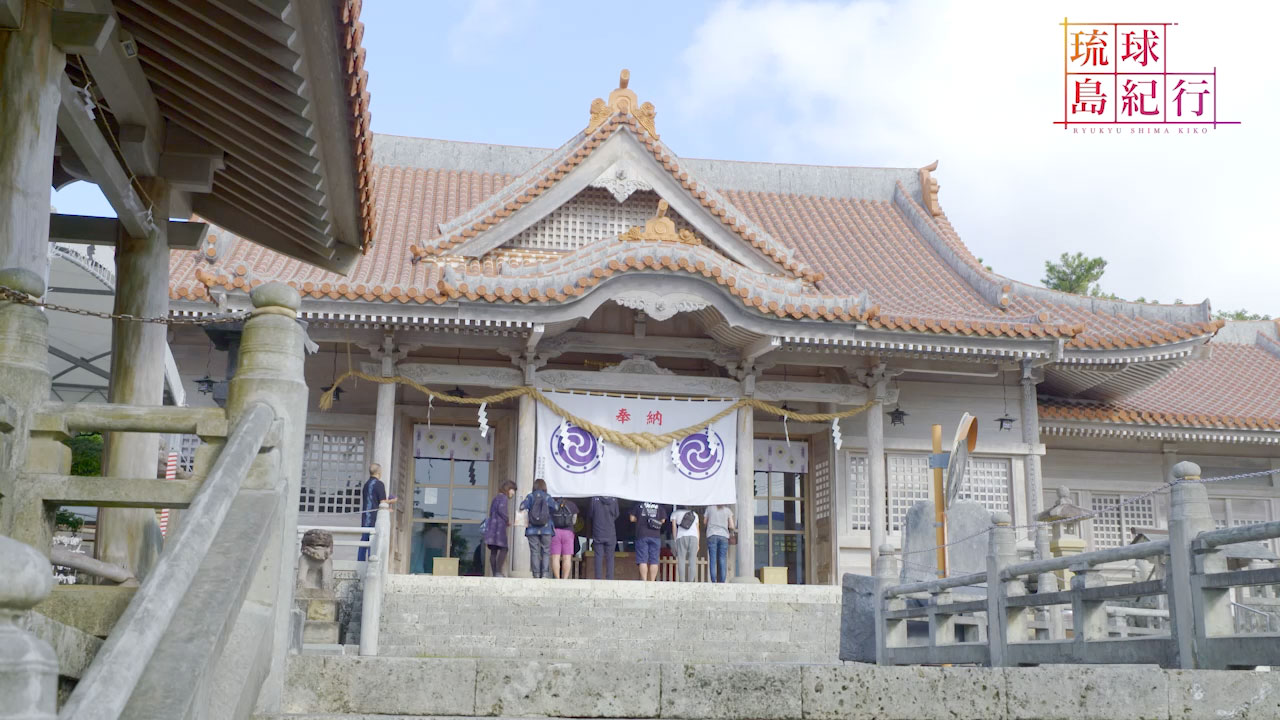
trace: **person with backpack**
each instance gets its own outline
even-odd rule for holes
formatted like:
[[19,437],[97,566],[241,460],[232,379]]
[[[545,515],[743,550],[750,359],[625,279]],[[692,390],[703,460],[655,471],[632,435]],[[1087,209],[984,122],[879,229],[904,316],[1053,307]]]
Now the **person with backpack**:
[[630,515],[631,521],[635,523],[635,549],[640,578],[645,581],[656,581],[659,569],[659,561],[661,549],[661,532],[668,515],[666,507],[657,503],[642,502],[635,505]]
[[699,548],[699,518],[696,512],[691,508],[677,509],[671,516],[672,525],[675,536],[676,578],[678,582],[696,582],[698,578],[697,571],[697,555]]
[[555,531],[552,521],[552,510],[554,501],[548,493],[545,480],[540,478],[534,481],[533,490],[520,504],[519,509],[526,512],[527,521],[525,535],[530,547],[530,568],[533,578],[544,578],[548,576],[550,548]]
[[594,556],[594,578],[614,580],[614,560],[617,537],[616,521],[620,513],[617,499],[613,497],[597,497],[592,498],[589,506],[591,527],[592,549]]
[[552,521],[554,532],[550,548],[552,576],[557,579],[569,579],[572,574],[571,562],[574,555],[576,534],[574,528],[579,510],[574,502],[566,498],[553,498]]

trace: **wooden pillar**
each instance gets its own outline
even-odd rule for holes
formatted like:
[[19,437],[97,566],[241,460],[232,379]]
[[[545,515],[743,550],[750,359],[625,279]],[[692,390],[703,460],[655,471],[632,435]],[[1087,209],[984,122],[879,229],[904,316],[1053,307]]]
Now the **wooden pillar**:
[[[1040,443],[1038,417],[1038,404],[1036,391],[1037,379],[1035,370],[1027,360],[1022,363],[1020,413],[1022,417],[1022,440],[1033,449]],[[1024,469],[1026,489],[1026,498],[1027,524],[1034,523],[1042,510],[1043,500],[1041,457],[1033,451],[1024,456]],[[1051,557],[1049,550],[1049,532],[1047,528],[1038,528],[1035,537],[1035,559],[1045,559]]]
[[[163,405],[166,328],[165,324],[114,319],[112,337],[112,357],[108,402],[143,405]],[[148,317],[162,317],[168,314],[169,249],[167,243],[167,222],[156,222],[156,231],[150,237],[131,237],[122,229],[117,240],[115,256],[117,277],[114,313]],[[141,580],[154,564],[163,542],[154,511],[147,509],[99,509],[95,553],[100,560],[127,567]],[[160,437],[153,433],[107,433],[104,445],[103,475],[136,478],[156,476]],[[151,200],[154,218],[167,219],[169,210],[169,187],[166,181],[156,178],[143,180],[144,195]]]
[[[517,505],[532,491],[536,466],[536,402],[530,395],[521,395],[518,400],[516,481],[517,487],[516,499]],[[512,573],[514,577],[531,577],[529,548],[524,536],[525,526],[519,522],[518,515],[512,515],[512,535],[510,552],[513,565]]]
[[[378,385],[372,459],[376,463],[382,467],[383,480],[390,492],[394,494],[397,487],[392,469],[392,453],[394,429],[396,384],[392,383]],[[380,358],[382,377],[395,377],[395,365],[394,348],[391,336],[388,336]]]
[[47,281],[50,193],[55,138],[57,134],[57,114],[60,103],[59,81],[63,74],[65,55],[51,43],[51,3],[27,0],[19,5],[22,16],[19,29],[0,28],[0,268],[19,268],[32,271],[43,281]]
[[754,508],[755,503],[754,484],[754,411],[749,407],[739,408],[737,415],[737,504],[735,512],[738,530],[735,557],[735,574],[732,582],[749,583],[757,582],[755,577]]

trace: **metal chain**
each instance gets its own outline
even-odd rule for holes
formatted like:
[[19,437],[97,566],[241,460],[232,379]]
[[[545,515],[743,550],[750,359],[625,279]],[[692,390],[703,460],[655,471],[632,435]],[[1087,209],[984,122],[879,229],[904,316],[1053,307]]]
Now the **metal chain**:
[[246,311],[195,318],[169,317],[167,316],[149,317],[123,313],[104,312],[66,306],[39,300],[23,292],[0,285],[0,299],[6,300],[49,310],[97,318],[169,325],[189,325],[198,326],[239,321],[248,317],[250,313]]

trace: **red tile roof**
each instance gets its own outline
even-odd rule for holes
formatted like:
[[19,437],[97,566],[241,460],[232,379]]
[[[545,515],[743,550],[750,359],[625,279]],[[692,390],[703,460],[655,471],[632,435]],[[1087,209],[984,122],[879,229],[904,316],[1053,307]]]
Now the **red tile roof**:
[[[893,201],[710,188],[693,177],[663,144],[642,130],[626,111],[614,114],[591,134],[582,134],[522,176],[465,171],[376,166],[372,172],[378,232],[375,247],[345,278],[244,243],[216,243],[204,254],[175,251],[171,263],[171,296],[176,299],[205,298],[208,288],[242,289],[272,278],[286,281],[310,297],[407,303],[443,302],[462,296],[494,302],[559,302],[578,295],[611,274],[630,271],[691,272],[714,278],[749,307],[780,317],[864,322],[874,328],[950,334],[1036,338],[1063,337],[1073,349],[1143,348],[1210,335],[1221,326],[1191,306],[1172,309],[1185,319],[1161,319],[1136,304],[1099,302],[1015,283],[986,271],[960,240],[945,216],[927,212],[899,185]],[[484,281],[485,264],[469,265],[449,252],[513,215],[573,169],[615,132],[631,132],[701,205],[731,231],[786,269],[787,275],[763,276],[735,263],[720,263],[713,272],[710,257],[699,260],[687,246],[663,243],[631,253],[618,244],[616,257],[602,257],[598,246],[615,245],[611,240],[575,250],[563,262],[578,274],[567,276],[565,267],[502,274]],[[456,279],[445,283],[446,267],[454,267]]]
[[1280,431],[1280,357],[1267,349],[1264,344],[1275,344],[1274,340],[1261,336],[1255,345],[1210,343],[1210,357],[1191,361],[1145,388],[1115,403],[1083,403],[1041,399],[1039,416],[1046,420],[1087,420],[1113,423],[1198,428],[1221,428]]

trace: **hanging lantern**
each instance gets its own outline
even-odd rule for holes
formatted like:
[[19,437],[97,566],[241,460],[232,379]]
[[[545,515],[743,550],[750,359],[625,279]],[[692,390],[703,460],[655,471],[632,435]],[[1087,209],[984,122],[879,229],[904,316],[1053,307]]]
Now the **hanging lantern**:
[[1016,419],[1011,417],[1006,413],[1004,416],[994,419],[998,426],[998,431],[1011,431]]
[[321,388],[323,392],[329,392],[332,388],[333,392],[333,399],[335,402],[340,401],[341,394],[345,391],[339,386],[336,387],[332,385]]
[[898,426],[905,426],[905,420],[910,414],[902,410],[899,403],[892,411],[887,412],[891,425]]
[[198,391],[202,394],[208,395],[213,392],[216,382],[208,374],[196,380],[195,381]]
[[1004,415],[995,419],[998,427],[998,431],[1011,431],[1015,422],[1014,418],[1010,416],[1008,409],[1007,386],[1005,378],[1005,374],[1001,372],[1002,391],[1004,406]]

